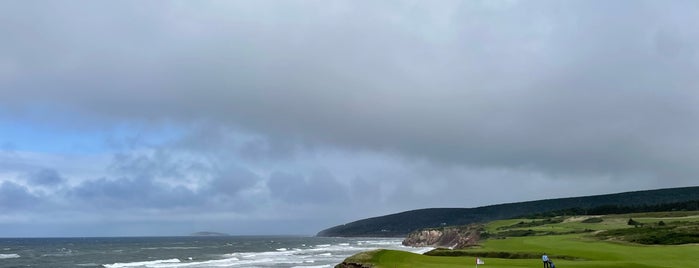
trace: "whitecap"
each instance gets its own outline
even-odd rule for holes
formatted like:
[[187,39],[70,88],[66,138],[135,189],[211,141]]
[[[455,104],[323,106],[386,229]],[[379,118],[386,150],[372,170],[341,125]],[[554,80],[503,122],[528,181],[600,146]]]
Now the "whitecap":
[[106,268],[112,268],[133,267],[153,267],[160,264],[176,263],[180,263],[179,259],[174,258],[172,259],[160,260],[150,261],[132,262],[124,263],[104,264],[103,266]]
[[201,247],[180,246],[174,246],[176,247],[144,247],[140,249],[145,250],[172,250],[189,249],[200,249]]
[[0,254],[0,259],[5,259],[16,258],[20,258],[20,255],[13,253],[9,254]]
[[188,249],[201,249],[201,247],[182,246],[178,247],[162,247],[162,249],[171,250]]
[[216,260],[212,260],[196,262],[176,263],[163,263],[151,266],[146,267],[163,268],[169,268],[192,267],[233,267],[240,264],[238,258],[233,257],[233,258],[220,259]]
[[[401,245],[400,240],[396,239],[390,239],[364,240],[345,241],[329,244],[310,245],[306,244],[304,248],[297,248],[292,246],[281,248],[274,247],[267,251],[263,252],[238,252],[218,255],[220,259],[206,260],[190,260],[184,257],[182,262],[167,263],[163,262],[150,264],[139,264],[139,267],[160,268],[193,268],[216,267],[238,268],[243,267],[276,267],[280,266],[287,267],[332,267],[336,264],[342,262],[343,259],[359,252],[380,248],[395,249],[413,252],[424,251],[431,249],[406,247]],[[104,266],[107,267],[134,267],[135,265],[130,266]]]

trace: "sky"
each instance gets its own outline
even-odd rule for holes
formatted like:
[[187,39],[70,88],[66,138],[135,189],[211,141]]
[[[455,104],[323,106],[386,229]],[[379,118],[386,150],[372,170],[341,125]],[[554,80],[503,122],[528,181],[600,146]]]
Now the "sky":
[[699,26],[699,3],[691,1],[205,1],[8,1],[0,2],[0,237],[184,235],[199,231],[216,231],[239,235],[278,234],[312,235],[325,228],[368,217],[428,207],[473,207],[511,202],[699,185]]

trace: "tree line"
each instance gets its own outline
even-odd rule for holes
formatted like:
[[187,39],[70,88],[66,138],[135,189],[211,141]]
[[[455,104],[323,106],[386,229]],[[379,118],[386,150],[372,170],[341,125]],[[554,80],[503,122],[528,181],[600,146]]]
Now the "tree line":
[[656,204],[628,205],[604,205],[591,208],[584,208],[578,207],[526,215],[521,218],[543,218],[561,216],[597,215],[617,214],[638,213],[653,212],[676,211],[695,211],[699,210],[699,200],[694,200],[690,201]]

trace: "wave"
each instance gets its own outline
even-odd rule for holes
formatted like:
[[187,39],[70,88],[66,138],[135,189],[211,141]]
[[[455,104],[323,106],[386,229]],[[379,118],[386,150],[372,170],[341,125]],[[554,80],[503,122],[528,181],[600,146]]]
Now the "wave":
[[0,259],[5,259],[16,258],[20,258],[21,256],[17,254],[12,253],[10,254],[0,254]]
[[329,244],[312,245],[302,248],[286,247],[273,249],[263,252],[237,252],[219,255],[219,259],[207,260],[195,260],[184,257],[177,259],[123,263],[117,263],[103,266],[107,268],[134,267],[171,268],[178,268],[185,267],[189,268],[218,267],[268,267],[321,268],[332,267],[346,258],[354,254],[364,251],[382,248],[401,250],[413,252],[417,253],[426,251],[432,248],[415,248],[402,246],[399,240],[364,240],[357,241]]
[[201,247],[182,246],[178,247],[144,247],[139,249],[144,250],[163,250],[163,249],[167,250],[171,250],[190,249],[199,249],[203,248]]
[[132,262],[124,263],[104,264],[103,267],[108,268],[112,268],[133,267],[164,267],[159,265],[164,264],[178,263],[182,262],[178,259],[174,258],[172,259],[160,260],[150,261]]

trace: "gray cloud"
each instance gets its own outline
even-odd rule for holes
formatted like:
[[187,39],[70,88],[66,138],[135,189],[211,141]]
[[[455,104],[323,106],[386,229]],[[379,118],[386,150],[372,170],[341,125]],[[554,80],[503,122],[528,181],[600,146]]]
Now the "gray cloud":
[[194,194],[190,191],[182,187],[174,187],[170,188],[164,185],[160,185],[147,178],[130,179],[126,178],[119,178],[112,180],[104,179],[92,180],[78,186],[70,190],[70,196],[74,197],[77,205],[82,206],[86,206],[97,209],[104,208],[112,209],[135,208],[170,208],[184,206],[196,205],[200,199],[194,198]]
[[40,199],[36,196],[30,193],[27,188],[12,182],[7,182],[7,181],[0,184],[0,209],[6,213],[11,212],[21,211],[25,209],[35,207],[40,204]]
[[279,172],[272,173],[269,180],[268,184],[273,198],[278,198],[286,202],[304,204],[336,204],[342,202],[347,202],[349,198],[346,188],[335,179],[332,174],[326,171],[317,171],[307,177]]
[[[217,200],[237,200],[237,211],[266,211],[274,199],[310,207],[319,202],[358,211],[357,193],[364,192],[388,210],[409,209],[419,205],[452,206],[551,197],[535,189],[550,188],[553,192],[575,195],[569,184],[588,193],[693,185],[699,170],[699,129],[698,76],[699,13],[695,2],[619,1],[600,3],[585,1],[441,1],[437,3],[389,3],[342,1],[304,3],[263,1],[235,2],[142,3],[138,2],[101,3],[87,2],[3,5],[0,14],[7,22],[0,35],[8,37],[0,46],[0,118],[21,117],[34,124],[50,123],[77,129],[110,129],[124,123],[150,133],[175,128],[177,138],[157,145],[139,139],[110,143],[122,151],[102,179],[91,178],[76,185],[71,195],[81,200],[100,200],[122,206],[151,207],[185,206],[183,199],[191,199],[201,207]],[[466,188],[488,183],[508,191],[458,198],[458,186]],[[532,191],[518,191],[509,185],[532,182]],[[376,208],[366,214],[389,212]],[[451,197],[440,203],[439,195]]]
[[[526,167],[549,172],[612,174],[634,171],[666,176],[696,174],[697,144],[686,144],[698,134],[692,123],[697,121],[696,95],[691,88],[696,81],[697,56],[693,48],[699,33],[680,19],[692,20],[682,1],[667,5],[652,2],[632,3],[620,1],[600,10],[597,4],[581,2],[547,2],[492,5],[445,3],[419,8],[387,9],[381,4],[327,4],[328,14],[310,15],[311,10],[262,3],[258,5],[198,3],[193,10],[171,6],[167,14],[158,5],[137,6],[154,12],[139,13],[133,5],[122,4],[114,11],[103,5],[89,5],[75,9],[64,7],[41,7],[30,11],[47,18],[46,24],[19,38],[13,38],[16,53],[4,57],[8,63],[25,64],[29,57],[43,57],[44,68],[37,72],[21,67],[6,82],[10,98],[4,98],[8,106],[26,105],[29,100],[57,99],[61,105],[108,117],[189,120],[208,120],[240,127],[278,139],[289,139],[305,143],[389,151],[459,165]],[[15,21],[37,25],[25,15]],[[110,14],[112,19],[91,16],[93,12]],[[24,31],[11,27],[8,34],[17,36]],[[360,14],[367,19],[359,21],[346,19]],[[208,20],[198,16],[207,11]],[[270,16],[259,16],[264,9]]]
[[57,170],[44,168],[28,175],[28,180],[31,184],[49,186],[54,186],[62,183],[66,180],[56,171]]
[[[91,206],[109,208],[145,208],[174,209],[183,208],[197,210],[205,206],[207,210],[245,209],[249,204],[240,195],[260,182],[261,178],[249,170],[230,163],[230,159],[220,160],[203,153],[194,154],[170,148],[166,145],[139,151],[116,153],[110,166],[110,177],[94,180],[88,180],[71,189],[69,193],[77,202],[84,201]],[[226,155],[231,158],[235,155]]]

